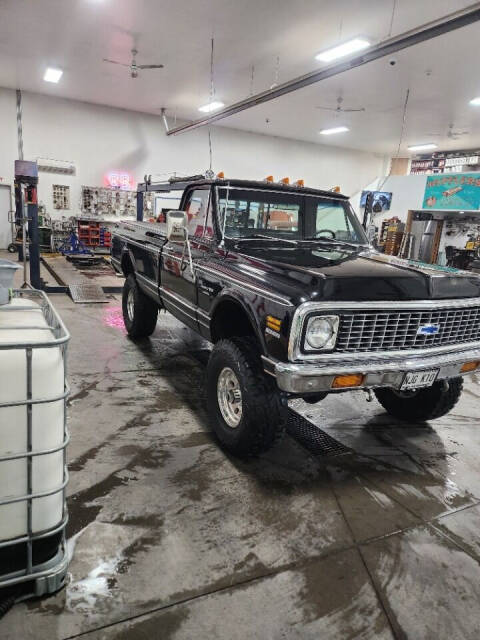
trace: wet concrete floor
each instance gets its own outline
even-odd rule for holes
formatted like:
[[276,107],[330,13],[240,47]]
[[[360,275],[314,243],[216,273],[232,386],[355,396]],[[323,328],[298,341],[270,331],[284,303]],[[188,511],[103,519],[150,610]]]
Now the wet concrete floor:
[[480,377],[472,377],[453,413],[430,424],[402,424],[389,417],[376,402],[366,403],[362,392],[333,396],[314,406],[296,400],[291,408],[310,422],[291,421],[289,435],[273,450],[256,460],[240,461],[222,452],[211,435],[204,407],[205,364],[208,358],[207,345],[168,314],[162,314],[152,339],[135,344],[125,336],[118,296],[106,305],[75,305],[64,295],[51,296],[71,332],[69,375],[72,391],[68,415],[71,433],[68,538],[72,557],[68,587],[53,597],[17,604],[0,623],[1,640],[46,640],[84,637],[88,640],[137,639],[379,639],[478,639],[480,635]]

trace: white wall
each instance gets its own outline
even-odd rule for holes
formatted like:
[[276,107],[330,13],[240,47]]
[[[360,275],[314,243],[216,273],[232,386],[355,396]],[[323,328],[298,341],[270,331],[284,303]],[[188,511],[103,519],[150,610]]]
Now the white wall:
[[[76,176],[39,173],[39,200],[46,204],[48,213],[54,216],[79,214],[81,185],[101,186],[106,173],[115,170],[129,171],[137,181],[142,181],[145,174],[165,174],[169,176],[173,172],[192,174],[203,172],[209,166],[208,133],[206,128],[173,137],[166,137],[161,119],[156,116],[23,92],[24,158],[34,160],[38,157],[73,161],[77,169]],[[213,167],[215,171],[224,171],[226,176],[255,179],[262,179],[270,173],[277,178],[289,176],[293,179],[304,178],[307,185],[324,188],[340,185],[344,193],[353,195],[384,172],[384,157],[378,155],[244,132],[220,126],[212,127]],[[17,156],[15,91],[0,88],[0,176],[4,176],[4,182],[13,182],[14,160]],[[53,210],[51,184],[66,184],[71,186],[71,209],[67,211]]]

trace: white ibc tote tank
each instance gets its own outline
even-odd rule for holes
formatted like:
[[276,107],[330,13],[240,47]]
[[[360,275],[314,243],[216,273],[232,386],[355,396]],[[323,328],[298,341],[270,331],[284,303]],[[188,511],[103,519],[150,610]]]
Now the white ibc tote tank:
[[64,530],[66,521],[65,500],[65,487],[67,479],[65,449],[67,443],[66,414],[65,350],[69,335],[44,293],[26,290],[16,292],[8,304],[0,305],[0,550],[25,548],[23,566],[15,566],[15,571],[6,575],[0,561],[0,587],[28,581],[37,581],[35,595],[58,589],[61,585],[54,581],[49,588],[48,577],[59,568],[49,565],[35,566],[35,545],[40,542],[44,550],[49,534],[57,544],[47,559],[57,558],[62,564],[62,571],[66,569],[66,554],[59,551],[58,532]]

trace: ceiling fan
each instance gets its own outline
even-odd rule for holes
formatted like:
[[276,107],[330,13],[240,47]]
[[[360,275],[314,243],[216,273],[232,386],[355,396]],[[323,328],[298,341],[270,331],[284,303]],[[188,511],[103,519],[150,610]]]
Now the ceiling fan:
[[338,114],[340,113],[359,112],[365,112],[365,107],[359,108],[343,108],[342,105],[343,101],[343,97],[339,96],[337,99],[337,107],[333,107],[319,106],[315,107],[318,109],[333,111]]
[[138,52],[135,48],[131,50],[132,56],[132,60],[130,64],[123,63],[118,61],[103,58],[105,59],[102,61],[130,68],[131,78],[137,78],[139,70],[152,69],[160,69],[165,66],[162,64],[156,64],[138,65],[136,62],[136,56]]
[[[455,140],[459,139],[460,137],[468,134],[469,132],[468,130],[460,131],[454,131],[454,123],[450,124],[447,132],[446,137],[450,139]],[[443,136],[443,134],[439,133],[428,133],[425,135],[432,136]]]

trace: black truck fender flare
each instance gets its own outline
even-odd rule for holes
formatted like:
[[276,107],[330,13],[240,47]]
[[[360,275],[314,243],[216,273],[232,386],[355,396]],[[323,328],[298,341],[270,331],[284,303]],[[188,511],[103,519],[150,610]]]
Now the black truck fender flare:
[[236,290],[232,287],[228,287],[223,289],[221,293],[215,298],[209,313],[210,317],[211,326],[217,309],[222,303],[229,302],[233,303],[240,307],[247,317],[257,339],[261,347],[263,355],[268,355],[267,352],[265,340],[254,311],[248,301]]
[[[135,276],[136,270],[135,260],[133,254],[133,253],[128,245],[122,248],[120,260],[121,268],[126,278],[132,272]],[[131,266],[131,270],[126,270],[124,265],[129,262]]]

